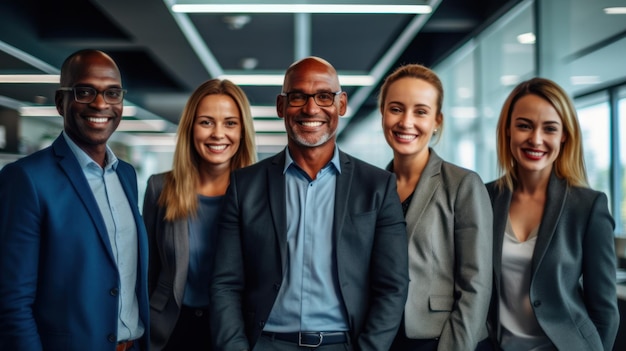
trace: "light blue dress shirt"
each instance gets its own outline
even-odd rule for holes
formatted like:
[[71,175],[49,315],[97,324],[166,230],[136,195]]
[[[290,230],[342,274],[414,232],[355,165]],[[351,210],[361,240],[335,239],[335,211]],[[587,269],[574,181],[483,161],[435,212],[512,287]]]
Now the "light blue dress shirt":
[[135,291],[137,279],[138,255],[137,226],[128,200],[116,172],[118,160],[111,149],[107,145],[106,156],[106,166],[102,168],[72,141],[70,137],[63,131],[64,138],[75,156],[87,180],[98,205],[105,223],[114,259],[117,265],[120,277],[120,291],[119,300],[117,336],[118,341],[133,340],[141,337],[144,332],[144,326],[139,318],[138,303]]
[[336,178],[341,171],[338,150],[336,147],[330,163],[322,168],[314,181],[294,162],[287,149],[284,170],[287,201],[287,220],[288,270],[285,275],[277,298],[263,330],[274,332],[320,331],[348,331],[347,317],[339,288],[333,233],[333,226]]

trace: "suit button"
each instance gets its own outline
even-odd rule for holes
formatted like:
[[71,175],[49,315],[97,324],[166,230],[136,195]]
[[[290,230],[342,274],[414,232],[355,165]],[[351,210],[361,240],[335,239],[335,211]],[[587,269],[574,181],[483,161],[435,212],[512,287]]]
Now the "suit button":
[[204,313],[202,309],[195,309],[194,313],[196,317],[202,317]]
[[114,296],[118,296],[119,292],[119,289],[118,288],[114,288],[110,290],[110,295]]
[[265,322],[264,321],[260,321],[259,324],[260,328],[263,328],[265,324]]
[[542,306],[541,305],[541,301],[539,300],[536,301],[532,304],[536,307]]
[[117,338],[116,335],[111,333],[111,334],[108,335],[107,338],[109,342],[117,342]]
[[279,292],[281,285],[280,283],[276,283],[275,285],[274,283],[274,288],[277,292],[278,290]]

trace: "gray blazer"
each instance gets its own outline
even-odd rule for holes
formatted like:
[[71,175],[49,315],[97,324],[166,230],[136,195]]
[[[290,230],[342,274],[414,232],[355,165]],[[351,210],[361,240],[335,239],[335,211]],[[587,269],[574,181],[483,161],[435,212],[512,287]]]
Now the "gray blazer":
[[150,300],[150,324],[151,328],[150,343],[150,351],[160,351],[166,344],[176,324],[181,308],[189,261],[188,223],[186,219],[171,222],[163,220],[166,209],[156,204],[161,193],[166,173],[153,175],[149,178],[143,205],[143,218],[147,229],[149,245],[149,263],[148,284]]
[[[395,175],[354,158],[340,151],[341,173],[337,175],[335,198],[327,201],[334,201],[333,227],[334,251],[339,294],[344,304],[350,329],[350,338],[355,350],[368,351],[388,350],[397,331],[406,297],[408,282],[406,228],[396,188]],[[252,165],[232,172],[230,185],[226,194],[217,247],[211,297],[211,323],[216,350],[241,350],[253,348],[263,329],[279,291],[289,263],[287,242],[286,193],[284,170],[286,150]]]
[[478,342],[487,337],[486,321],[492,286],[492,212],[488,195],[483,182],[477,174],[444,161],[431,148],[429,160],[416,187],[406,215],[409,250],[409,290],[405,311],[405,325],[407,336],[415,339],[439,338],[438,350],[474,350]]
[[[535,315],[542,329],[559,350],[581,351],[612,350],[620,322],[616,292],[616,257],[614,247],[614,222],[608,210],[606,194],[591,189],[568,186],[565,180],[557,178],[553,173],[549,182],[545,207],[532,260],[530,297]],[[499,337],[498,309],[498,297],[500,292],[501,264],[503,240],[512,194],[508,189],[498,189],[493,181],[487,185],[494,210],[494,291],[489,319],[493,338]]]

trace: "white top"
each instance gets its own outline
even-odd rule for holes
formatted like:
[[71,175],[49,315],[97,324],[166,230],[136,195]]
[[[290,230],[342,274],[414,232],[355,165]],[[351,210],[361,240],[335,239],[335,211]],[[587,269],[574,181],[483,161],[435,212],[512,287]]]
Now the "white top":
[[511,227],[510,219],[507,219],[502,252],[501,283],[499,301],[499,319],[501,328],[500,345],[504,351],[533,351],[556,350],[556,349],[540,327],[534,313],[529,296],[531,275],[532,258],[536,242],[538,227],[533,230],[526,241],[522,242],[518,241]]

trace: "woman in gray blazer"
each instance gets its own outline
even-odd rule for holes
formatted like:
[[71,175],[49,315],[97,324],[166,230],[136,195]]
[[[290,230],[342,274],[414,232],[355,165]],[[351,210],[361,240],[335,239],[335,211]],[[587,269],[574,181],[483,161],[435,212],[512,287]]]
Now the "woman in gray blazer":
[[387,168],[396,174],[398,192],[402,203],[407,224],[407,239],[409,243],[409,266],[410,286],[401,325],[391,350],[419,350],[472,351],[480,344],[479,349],[490,349],[486,325],[486,320],[492,285],[492,213],[488,195],[481,179],[476,173],[444,161],[429,146],[432,136],[441,134],[443,123],[442,105],[443,89],[440,80],[432,70],[417,64],[410,64],[401,67],[387,77],[381,89],[379,100],[384,135],[395,156]]
[[143,205],[143,217],[147,229],[150,247],[149,278],[151,333],[150,337],[151,351],[212,350],[208,312],[210,279],[214,260],[217,220],[232,170],[252,164],[256,161],[253,124],[248,100],[241,88],[227,80],[211,79],[199,86],[188,99],[179,123],[172,171],[154,175],[149,178]]
[[495,341],[504,350],[563,350],[576,351],[612,350],[619,323],[615,281],[616,259],[614,248],[614,222],[608,210],[606,194],[589,189],[583,158],[581,133],[574,106],[564,90],[553,81],[541,78],[533,78],[518,85],[509,95],[502,108],[497,128],[497,150],[499,167],[504,176],[487,185],[494,211],[494,291],[489,319],[490,330]]

